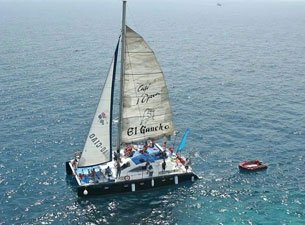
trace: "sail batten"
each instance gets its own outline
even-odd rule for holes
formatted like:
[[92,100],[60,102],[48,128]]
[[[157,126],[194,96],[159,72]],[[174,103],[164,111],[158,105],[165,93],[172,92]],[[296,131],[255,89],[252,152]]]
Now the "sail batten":
[[141,75],[139,76],[144,75],[151,75],[158,74],[162,74],[162,72],[153,72],[149,73],[150,72],[146,73],[137,73],[139,74],[135,73],[129,73],[131,74],[125,73],[125,76],[134,76]]
[[126,26],[126,33],[125,42],[126,48],[124,53],[125,55],[123,81],[121,119],[121,143],[127,143],[144,141],[149,138],[158,139],[163,137],[167,137],[173,134],[174,128],[171,109],[169,101],[168,92],[163,73],[154,53],[142,37],[130,28]]

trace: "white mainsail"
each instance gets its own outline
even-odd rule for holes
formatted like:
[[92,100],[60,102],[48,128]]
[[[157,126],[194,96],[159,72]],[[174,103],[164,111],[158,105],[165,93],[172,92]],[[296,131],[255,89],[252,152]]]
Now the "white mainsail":
[[172,114],[166,85],[163,73],[157,60],[154,53],[142,37],[126,25],[125,48],[125,56],[123,80],[122,101],[123,106],[121,112],[121,143],[131,143],[145,140],[149,138],[158,139],[163,137],[172,135],[174,131],[174,127],[172,119]]
[[118,50],[118,44],[109,70],[98,105],[94,118],[92,122],[90,130],[79,162],[78,167],[84,167],[96,165],[111,161],[112,157],[111,131],[112,127],[112,106],[114,79],[115,75],[116,65]]

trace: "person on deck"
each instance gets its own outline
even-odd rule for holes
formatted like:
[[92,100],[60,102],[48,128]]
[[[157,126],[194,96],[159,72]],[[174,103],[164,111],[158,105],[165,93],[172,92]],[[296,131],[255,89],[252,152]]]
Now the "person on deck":
[[92,178],[94,182],[96,179],[96,172],[94,168],[93,167],[91,174],[92,174]]
[[148,160],[147,159],[145,166],[145,168],[147,171],[150,164]]
[[117,171],[116,178],[119,178],[121,173],[121,168],[120,163],[118,160],[116,164]]
[[188,158],[187,157],[184,164],[186,171],[186,173],[188,169],[190,164],[190,159]]
[[105,175],[108,176],[109,179],[112,175],[112,173],[110,167],[108,166],[105,170]]
[[162,158],[165,159],[167,158],[167,154],[165,150],[161,152]]
[[162,171],[164,172],[166,168],[166,165],[165,158],[162,163]]
[[133,152],[133,146],[128,144],[127,144],[124,151],[124,155],[127,157],[131,157],[133,153],[132,150]]
[[150,177],[153,176],[153,167],[150,163],[147,169],[147,171]]
[[174,151],[174,148],[172,147],[169,148],[170,154],[171,155],[172,155]]

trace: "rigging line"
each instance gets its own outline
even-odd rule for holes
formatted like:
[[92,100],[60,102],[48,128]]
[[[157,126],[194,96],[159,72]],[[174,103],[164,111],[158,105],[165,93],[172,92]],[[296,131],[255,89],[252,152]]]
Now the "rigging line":
[[162,73],[162,71],[158,72],[153,72],[147,73],[149,72],[145,73],[136,73],[138,74],[134,73],[128,74],[130,73],[126,74],[126,73],[124,74],[128,76],[131,75],[151,75],[155,74],[156,75]]
[[[138,52],[134,51],[130,51],[132,52],[126,52],[129,53],[139,54],[137,53],[144,54],[149,54],[154,52],[150,51],[136,51]],[[134,39],[135,39],[135,38],[134,37]]]
[[[156,117],[167,116],[171,114],[169,113],[165,113],[163,114],[155,114],[154,117]],[[137,118],[137,116],[127,116],[129,117],[124,117],[127,118]]]

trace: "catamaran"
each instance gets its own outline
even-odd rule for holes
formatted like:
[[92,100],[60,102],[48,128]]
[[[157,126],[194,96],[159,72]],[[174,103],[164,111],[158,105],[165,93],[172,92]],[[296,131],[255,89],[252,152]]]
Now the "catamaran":
[[[66,173],[74,177],[77,183],[77,190],[78,196],[99,195],[134,192],[170,185],[177,185],[183,182],[193,182],[199,178],[193,171],[190,165],[190,160],[181,154],[185,147],[189,129],[187,129],[177,150],[167,142],[175,132],[167,88],[163,73],[153,51],[140,35],[126,25],[126,1],[123,1],[122,24],[122,30],[100,98],[92,124],[82,152],[75,153],[74,158],[66,162]],[[113,143],[114,130],[115,126],[113,122],[114,90],[116,70],[120,40],[121,38],[121,68],[119,90],[120,88],[119,112],[117,142],[115,147]]]

